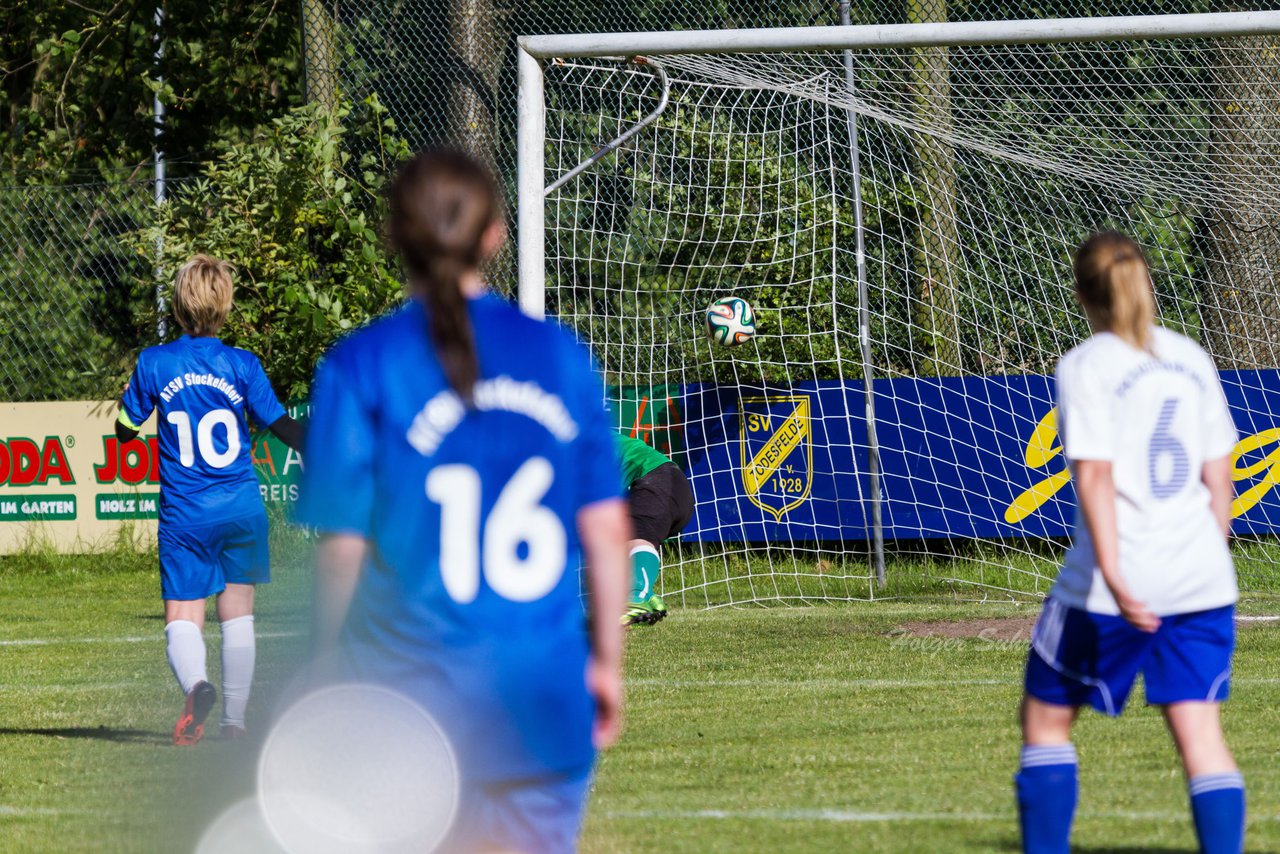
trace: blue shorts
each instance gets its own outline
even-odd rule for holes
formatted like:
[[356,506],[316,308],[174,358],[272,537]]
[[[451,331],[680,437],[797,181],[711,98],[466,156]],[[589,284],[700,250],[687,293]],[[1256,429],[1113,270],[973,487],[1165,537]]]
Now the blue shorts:
[[1112,717],[1121,714],[1138,673],[1143,674],[1147,704],[1160,705],[1189,701],[1223,701],[1228,697],[1232,655],[1235,643],[1234,606],[1163,617],[1156,633],[1139,632],[1120,616],[1097,614],[1064,605],[1049,599],[1035,627],[1025,675],[1026,694],[1045,703],[1067,706],[1088,705]]
[[159,526],[158,539],[162,598],[166,600],[198,600],[222,592],[227,583],[260,584],[270,582],[270,571],[267,518],[264,513],[202,527],[185,527]]
[[482,784],[474,783],[464,787],[457,817],[446,844],[437,849],[452,851],[518,851],[524,854],[571,854],[576,851],[591,778],[588,773],[526,781]]

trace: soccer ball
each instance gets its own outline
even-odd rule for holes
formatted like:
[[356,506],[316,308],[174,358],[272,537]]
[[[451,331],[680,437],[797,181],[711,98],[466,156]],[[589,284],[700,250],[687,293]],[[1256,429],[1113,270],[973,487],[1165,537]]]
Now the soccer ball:
[[727,297],[716,300],[708,308],[706,314],[706,323],[709,336],[716,343],[727,346],[738,345],[750,339],[755,333],[755,317],[751,306],[743,299],[736,297]]

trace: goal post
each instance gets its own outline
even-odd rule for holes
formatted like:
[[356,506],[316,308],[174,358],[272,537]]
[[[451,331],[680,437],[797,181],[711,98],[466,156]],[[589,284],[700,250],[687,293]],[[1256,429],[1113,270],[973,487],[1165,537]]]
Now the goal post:
[[542,318],[545,310],[544,192],[545,188],[545,120],[542,65],[537,57],[520,47],[517,52],[518,63],[517,206],[518,303],[523,312],[533,317]]
[[[692,476],[696,515],[664,572],[663,592],[688,606],[914,595],[1039,595],[1046,591],[1071,522],[1071,490],[1057,441],[1051,374],[1058,356],[1088,333],[1071,299],[1070,252],[1084,235],[1103,226],[1124,229],[1148,248],[1163,323],[1204,341],[1220,364],[1242,438],[1234,463],[1242,495],[1235,509],[1251,576],[1266,585],[1275,564],[1268,538],[1280,530],[1280,350],[1280,76],[1280,11],[1197,15],[522,37],[519,43],[518,211],[519,302],[524,312],[557,316],[589,343],[605,371],[619,425],[670,450]],[[742,296],[757,309],[758,334],[736,349],[712,345],[702,331],[702,310],[721,296]]]

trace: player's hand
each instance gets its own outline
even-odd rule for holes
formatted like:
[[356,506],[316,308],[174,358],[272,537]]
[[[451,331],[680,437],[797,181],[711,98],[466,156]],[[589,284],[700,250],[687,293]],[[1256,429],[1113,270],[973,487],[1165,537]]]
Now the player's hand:
[[1120,610],[1121,616],[1131,625],[1141,631],[1149,633],[1155,632],[1161,624],[1161,619],[1143,603],[1126,593],[1122,593],[1114,597]]
[[616,666],[604,665],[593,658],[588,663],[586,674],[587,691],[594,697],[596,706],[596,715],[593,733],[593,741],[597,749],[604,749],[615,743],[619,737],[621,726],[622,690],[622,679],[620,669]]

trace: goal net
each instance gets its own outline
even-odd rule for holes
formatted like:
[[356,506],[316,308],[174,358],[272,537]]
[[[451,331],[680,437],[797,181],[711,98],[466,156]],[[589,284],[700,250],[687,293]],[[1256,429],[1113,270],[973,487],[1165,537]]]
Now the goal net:
[[[1000,44],[1000,25],[934,25],[902,46],[865,47],[904,38],[905,28],[844,28],[850,42],[800,51],[804,31],[763,31],[752,52],[709,52],[728,38],[683,53],[648,33],[642,59],[575,56],[575,44],[599,53],[597,37],[527,39],[540,48],[545,128],[523,128],[522,157],[538,156],[548,186],[621,137],[621,144],[541,198],[522,191],[522,228],[531,204],[543,221],[535,273],[522,257],[522,293],[580,333],[603,366],[620,427],[668,451],[692,477],[697,514],[679,543],[669,545],[662,594],[686,606],[932,594],[975,598],[1043,595],[1055,574],[1075,507],[1053,415],[1052,374],[1058,357],[1088,334],[1072,293],[1070,253],[1091,231],[1112,227],[1135,237],[1149,254],[1162,324],[1201,341],[1217,359],[1241,435],[1236,457],[1238,566],[1244,588],[1270,588],[1275,575],[1271,535],[1280,521],[1280,334],[1280,15],[1243,14],[1017,24]],[[717,346],[705,333],[705,308],[727,295],[742,297],[756,309],[757,335],[738,347]],[[1086,39],[1036,43],[1082,23]]]

